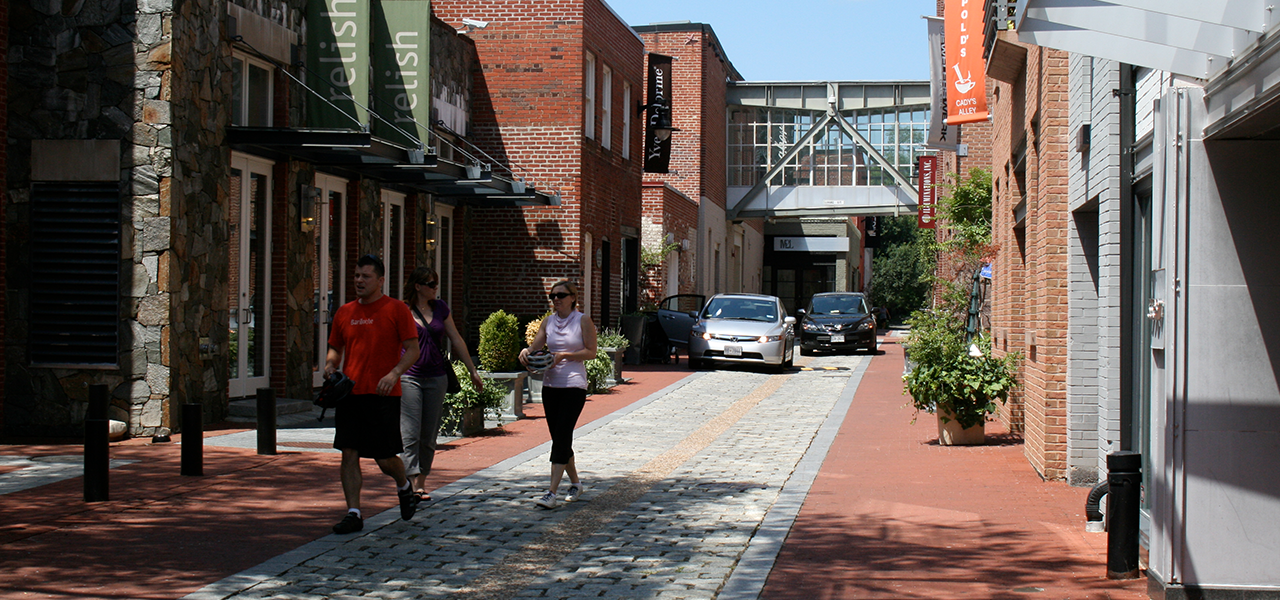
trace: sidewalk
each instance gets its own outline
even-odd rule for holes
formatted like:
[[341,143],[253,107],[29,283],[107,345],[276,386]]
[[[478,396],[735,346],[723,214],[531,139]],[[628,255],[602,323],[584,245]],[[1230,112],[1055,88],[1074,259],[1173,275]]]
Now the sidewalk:
[[882,354],[874,358],[864,375],[849,411],[774,566],[761,597],[772,600],[869,598],[886,599],[1081,599],[1146,600],[1146,579],[1118,582],[1105,580],[1106,534],[1085,533],[1084,506],[1089,489],[1042,481],[1023,456],[1021,441],[997,424],[988,423],[986,447],[940,447],[937,443],[935,416],[921,413],[915,425],[902,388],[902,348],[892,336],[881,340]]
[[[338,476],[339,457],[334,453],[281,450],[277,456],[257,456],[256,451],[215,446],[215,437],[245,431],[241,428],[206,431],[202,477],[180,476],[180,435],[172,443],[155,445],[140,439],[111,444],[110,502],[84,503],[82,478],[77,476],[0,496],[0,598],[49,599],[90,598],[133,599],[175,599],[331,533],[330,528],[342,515],[344,507]],[[426,488],[434,490],[550,440],[538,403],[527,409],[530,417],[479,436],[457,440],[441,447]],[[626,371],[634,379],[608,394],[592,395],[578,424],[582,425],[608,415],[690,374],[687,368],[640,368]],[[38,462],[53,460],[82,465],[82,445],[0,445],[0,477],[36,473],[38,469],[15,470],[16,457],[36,457]],[[392,485],[372,461],[364,461],[364,514],[376,515],[397,505]],[[114,461],[135,461],[117,467]]]

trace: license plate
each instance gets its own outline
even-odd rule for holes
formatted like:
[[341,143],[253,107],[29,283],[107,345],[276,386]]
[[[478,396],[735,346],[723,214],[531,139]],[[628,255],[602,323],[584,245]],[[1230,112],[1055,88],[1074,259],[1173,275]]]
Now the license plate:
[[845,340],[845,336],[842,334],[831,334],[831,343],[843,343]]
[[742,346],[736,345],[726,345],[724,348],[724,355],[728,357],[740,357],[742,354]]

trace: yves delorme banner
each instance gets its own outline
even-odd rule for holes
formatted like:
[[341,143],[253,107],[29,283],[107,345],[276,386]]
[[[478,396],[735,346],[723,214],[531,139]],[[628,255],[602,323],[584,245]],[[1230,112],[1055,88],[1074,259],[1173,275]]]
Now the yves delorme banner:
[[930,118],[927,141],[924,147],[950,151],[956,151],[959,126],[947,126],[947,93],[944,24],[944,18],[926,16],[927,25],[930,62],[930,81],[931,95]]
[[984,17],[984,0],[946,0],[944,8],[945,18],[945,44],[948,67],[947,74],[947,124],[952,125],[983,121],[989,119],[985,95],[985,64],[983,59]]
[[918,161],[918,181],[919,195],[917,214],[917,224],[919,228],[935,229],[937,188],[937,158],[933,156],[919,156]]
[[381,119],[373,119],[372,131],[378,137],[413,148],[421,146],[426,137],[424,128],[430,126],[430,80],[429,75],[430,53],[430,0],[374,0],[373,39],[372,51],[374,99],[372,109]]
[[307,85],[324,97],[308,94],[308,126],[319,128],[357,129],[370,122],[366,109],[370,87],[369,75],[370,23],[370,0],[312,0],[307,3]]
[[671,125],[671,98],[670,91],[672,58],[668,56],[651,53],[647,55],[649,63],[647,100],[648,108],[646,119],[644,171],[651,173],[668,173],[671,151],[671,139],[658,140],[653,129],[659,124]]

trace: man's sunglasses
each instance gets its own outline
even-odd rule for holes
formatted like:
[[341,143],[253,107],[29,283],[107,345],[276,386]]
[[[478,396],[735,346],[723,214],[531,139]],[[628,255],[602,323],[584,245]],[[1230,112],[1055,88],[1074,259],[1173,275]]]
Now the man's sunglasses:
[[551,300],[557,300],[566,298],[571,296],[574,294],[563,292],[557,293],[549,293],[547,297]]

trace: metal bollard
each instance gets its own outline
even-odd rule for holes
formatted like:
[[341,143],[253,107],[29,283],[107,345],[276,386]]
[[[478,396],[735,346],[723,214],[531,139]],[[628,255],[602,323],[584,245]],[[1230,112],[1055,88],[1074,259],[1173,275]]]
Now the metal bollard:
[[85,420],[84,463],[84,501],[89,502],[100,502],[109,500],[109,440],[108,393],[106,385],[90,385],[89,390],[89,405]]
[[1109,491],[1106,515],[1108,520],[1107,575],[1108,579],[1133,579],[1139,577],[1139,513],[1141,498],[1142,470],[1142,457],[1140,453],[1124,451],[1109,454],[1107,458]]
[[203,476],[202,459],[203,444],[202,440],[203,428],[203,405],[199,403],[188,403],[183,405],[182,410],[181,474],[187,476]]
[[277,435],[277,411],[274,390],[270,388],[258,388],[256,398],[257,422],[257,454],[262,455],[276,455]]

